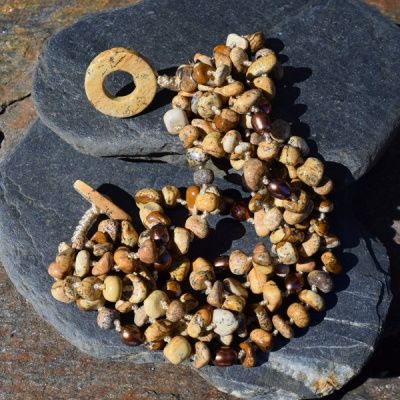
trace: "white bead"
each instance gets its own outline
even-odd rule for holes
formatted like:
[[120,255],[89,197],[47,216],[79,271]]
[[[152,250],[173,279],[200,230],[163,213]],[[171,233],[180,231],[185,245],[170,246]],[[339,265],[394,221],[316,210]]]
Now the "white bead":
[[213,313],[213,318],[212,322],[215,327],[213,331],[221,336],[231,335],[237,328],[239,323],[234,314],[227,310],[219,309],[215,309]]
[[232,33],[228,35],[226,41],[226,46],[233,48],[234,47],[238,47],[244,49],[242,50],[247,50],[249,43],[247,39],[237,34],[233,33]]
[[169,110],[164,114],[163,120],[167,130],[170,134],[177,135],[181,129],[189,123],[187,115],[185,111],[181,109],[177,108]]

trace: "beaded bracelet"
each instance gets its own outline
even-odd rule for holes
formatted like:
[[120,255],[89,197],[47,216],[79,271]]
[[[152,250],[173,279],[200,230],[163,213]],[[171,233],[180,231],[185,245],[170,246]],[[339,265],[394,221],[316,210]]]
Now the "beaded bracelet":
[[[187,151],[188,164],[196,169],[193,174],[194,185],[187,187],[184,200],[177,187],[145,188],[135,193],[134,200],[139,209],[139,216],[145,230],[139,234],[132,224],[131,217],[107,198],[79,180],[74,185],[75,189],[92,204],[79,223],[69,244],[62,242],[55,260],[49,267],[49,274],[56,279],[51,291],[57,300],[67,303],[75,302],[81,310],[98,310],[97,324],[102,329],[116,329],[125,344],[135,346],[143,343],[151,350],[163,350],[166,359],[177,364],[193,355],[193,365],[199,368],[211,362],[219,366],[228,366],[240,361],[244,367],[256,366],[257,352],[269,351],[273,345],[273,337],[279,334],[288,340],[295,336],[294,327],[305,328],[310,324],[310,310],[320,312],[326,307],[320,293],[329,293],[333,288],[332,276],[343,270],[332,249],[340,245],[338,237],[330,233],[326,215],[334,206],[326,196],[333,190],[333,183],[324,173],[324,164],[315,157],[308,157],[309,149],[306,141],[298,136],[290,136],[290,125],[281,120],[270,121],[271,102],[275,94],[274,79],[282,79],[283,71],[273,51],[264,47],[264,36],[258,32],[247,36],[229,34],[226,43],[215,46],[212,58],[199,53],[194,55],[192,64],[181,65],[173,77],[158,76],[158,85],[178,92],[172,102],[173,109],[164,114],[164,122],[169,133],[178,135]],[[236,248],[230,254],[217,257],[212,263],[201,256],[192,261],[188,258],[191,241],[205,239],[209,233],[208,214],[219,214],[224,209],[239,221],[253,224],[257,235],[262,238],[268,237],[272,245],[271,254],[262,241],[256,244],[250,256]],[[246,200],[234,201],[223,196],[214,184],[214,172],[204,166],[210,157],[217,158],[227,157],[232,167],[243,172],[243,186],[252,195]],[[188,214],[184,227],[173,227],[171,219],[164,210],[176,206],[186,207]],[[128,61],[136,68],[138,55],[134,51]],[[86,235],[95,225],[95,232],[88,241]],[[87,84],[96,74],[90,73],[86,77]],[[97,221],[101,214],[107,215],[108,219]]]

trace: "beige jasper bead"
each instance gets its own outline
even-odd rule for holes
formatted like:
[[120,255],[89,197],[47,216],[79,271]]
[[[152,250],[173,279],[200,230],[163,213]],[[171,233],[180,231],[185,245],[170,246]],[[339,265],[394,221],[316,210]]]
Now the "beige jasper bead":
[[117,276],[107,276],[104,281],[103,295],[106,300],[114,303],[120,299],[121,298],[122,290],[122,280]]
[[210,324],[212,319],[212,315],[210,311],[205,309],[199,309],[194,315],[189,322],[187,326],[187,333],[190,337],[195,338],[197,338],[202,335],[204,328]]
[[328,195],[333,189],[333,181],[330,179],[326,177],[323,177],[321,181],[317,187],[313,187],[313,190],[318,194],[322,196]]
[[168,306],[169,299],[166,293],[160,290],[154,290],[144,301],[144,310],[150,318],[158,318],[166,314],[167,307],[163,306],[165,302]]
[[342,272],[343,268],[341,264],[339,262],[334,254],[330,251],[326,251],[321,255],[321,259],[327,271],[333,274],[339,274]]
[[275,84],[273,80],[267,76],[260,76],[256,78],[255,78],[253,82],[253,83],[255,87],[260,89],[263,91],[266,98],[271,101],[275,96],[276,91],[275,86]]
[[265,173],[266,168],[265,164],[261,161],[255,158],[251,158],[246,160],[243,166],[243,181],[246,188],[250,191],[254,192],[259,190],[262,185],[262,180]]
[[190,244],[192,240],[193,236],[192,232],[185,228],[180,227],[176,227],[173,232],[173,242],[174,242],[179,254],[182,255],[187,254],[189,250]]
[[277,285],[274,281],[270,280],[265,283],[263,287],[263,298],[266,303],[266,307],[270,312],[274,312],[281,306],[283,298],[282,293],[278,286]]
[[300,292],[298,296],[301,301],[308,305],[312,308],[317,311],[323,311],[325,307],[325,303],[323,298],[317,293],[311,290],[309,290],[305,289]]
[[308,273],[316,269],[316,263],[313,259],[309,258],[311,259],[305,259],[299,260],[296,264],[296,271],[306,273]]
[[178,365],[185,360],[190,357],[192,349],[189,341],[182,336],[175,336],[166,346],[163,351],[165,358],[173,364]]
[[[144,59],[140,54],[133,50],[124,48],[112,48],[97,55],[91,62],[86,71],[85,80],[85,91],[88,98],[91,103],[96,109],[104,114],[115,117],[122,118],[130,117],[138,114],[148,107],[154,98],[157,90],[157,81],[156,74],[151,66]],[[117,97],[111,96],[104,87],[104,78],[114,71],[123,71],[131,74],[135,84],[135,88],[133,92],[125,96]]]
[[252,330],[250,334],[250,340],[255,343],[258,348],[262,351],[265,352],[271,349],[273,342],[273,337],[271,333],[259,328]]
[[290,339],[294,337],[294,333],[292,328],[288,322],[284,320],[281,316],[277,315],[272,316],[272,322],[275,328],[281,335],[287,339]]
[[179,189],[175,186],[167,185],[162,188],[161,192],[163,197],[164,203],[167,207],[173,207],[177,204],[177,200],[181,197]]
[[161,195],[157,190],[150,188],[144,188],[142,189],[141,189],[135,193],[134,198],[136,205],[140,208],[144,205],[148,203],[156,203],[161,204],[162,200],[162,196]]
[[267,275],[259,271],[255,268],[252,268],[247,277],[248,280],[250,284],[250,288],[251,292],[255,294],[259,294],[263,293],[263,287],[267,280]]
[[77,255],[75,260],[74,273],[75,275],[82,278],[83,277],[87,275],[90,271],[90,255],[88,251],[86,250],[82,250],[77,253]]
[[270,53],[260,57],[253,62],[248,69],[246,73],[246,77],[251,80],[259,76],[269,74],[273,70],[277,63],[277,59],[275,53]]
[[185,228],[192,232],[196,237],[200,239],[204,239],[208,235],[209,231],[209,227],[206,218],[202,218],[198,215],[192,215],[186,220],[185,224]]
[[65,294],[65,282],[61,280],[57,280],[59,281],[54,282],[51,288],[51,293],[54,298],[59,301],[65,303],[70,303],[74,301],[74,300],[69,297]]
[[314,205],[312,201],[310,200],[307,204],[307,205],[303,212],[299,213],[293,212],[286,210],[285,210],[283,214],[283,218],[286,223],[290,225],[294,225],[298,224],[302,222],[312,213]]
[[190,260],[187,258],[180,258],[173,262],[173,263],[169,271],[171,278],[176,280],[176,281],[180,282],[184,281],[184,280],[188,274],[190,269]]
[[259,159],[267,161],[275,159],[278,157],[280,151],[280,147],[279,143],[273,140],[271,141],[264,141],[259,144],[257,150],[257,155]]
[[319,249],[321,244],[321,239],[319,235],[315,233],[313,233],[302,243],[299,249],[299,252],[300,256],[305,257],[309,257],[313,255],[318,252]]
[[147,328],[144,333],[147,342],[151,342],[155,341],[162,340],[167,336],[170,336],[173,332],[174,328],[174,324],[170,321],[166,320],[156,320],[149,326]]
[[246,304],[246,300],[243,297],[235,295],[228,295],[225,299],[224,304],[223,302],[222,308],[236,312],[242,312]]
[[234,111],[239,114],[245,114],[250,111],[251,107],[256,104],[258,100],[259,100],[262,94],[261,90],[257,89],[253,89],[246,91],[239,96],[235,101],[231,108]]
[[323,177],[324,171],[324,165],[318,158],[310,157],[306,159],[303,165],[297,168],[297,174],[300,180],[309,186],[313,187],[318,186],[321,181]]
[[304,305],[300,303],[293,303],[288,307],[287,312],[288,317],[292,320],[297,327],[301,328],[305,328],[309,325],[310,321],[310,317],[308,312]]
[[229,258],[229,267],[232,273],[236,275],[241,275],[245,274],[252,268],[251,259],[248,258],[246,254],[239,250],[234,250],[231,254]]
[[199,341],[195,343],[195,353],[194,357],[193,364],[195,368],[201,368],[209,363],[211,358],[211,354],[209,349],[207,345],[203,342]]
[[210,133],[205,136],[202,142],[201,146],[203,151],[208,154],[216,158],[220,158],[224,156],[225,152],[221,141],[221,135],[220,133],[215,131]]
[[138,238],[139,236],[137,232],[133,226],[130,221],[122,221],[121,226],[121,244],[132,248],[136,246],[138,242]]
[[97,276],[107,274],[112,268],[114,263],[113,262],[113,257],[111,252],[106,252],[96,263],[92,269],[92,275]]
[[288,242],[281,242],[276,245],[276,252],[278,256],[279,260],[280,263],[288,265],[295,264],[298,260],[298,255],[297,251],[295,247],[292,243]]
[[196,199],[195,200],[195,206],[199,211],[208,212],[213,212],[217,210],[219,206],[220,198],[216,194],[205,192],[207,193],[197,195]]
[[267,210],[262,209],[254,213],[254,222],[255,230],[258,236],[263,237],[267,236],[273,231],[279,227],[282,221],[282,213],[277,207],[273,207]]

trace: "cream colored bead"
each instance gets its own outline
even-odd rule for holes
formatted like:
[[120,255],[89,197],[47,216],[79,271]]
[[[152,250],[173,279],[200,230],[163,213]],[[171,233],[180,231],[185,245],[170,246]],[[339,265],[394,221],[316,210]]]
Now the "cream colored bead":
[[267,210],[262,209],[254,213],[254,220],[255,230],[258,236],[263,237],[267,236],[273,231],[277,229],[280,225],[282,221],[282,213],[277,207],[273,207]]
[[163,118],[165,126],[168,132],[173,135],[178,135],[181,129],[189,123],[187,115],[185,111],[179,108],[174,108],[169,110],[165,113]]
[[187,254],[189,250],[190,244],[193,238],[193,233],[189,230],[185,228],[179,227],[175,227],[173,233],[173,241],[178,251],[181,255]]
[[130,221],[122,221],[121,226],[121,244],[132,248],[136,246],[138,242],[138,238],[139,236],[136,230]]
[[121,296],[122,292],[122,283],[121,279],[117,276],[111,275],[112,276],[107,276],[104,282],[103,295],[106,300],[111,302],[115,302],[119,300]]
[[167,294],[160,290],[154,290],[144,301],[144,309],[147,315],[151,318],[158,318],[164,316],[166,313],[166,309],[167,309],[164,305],[169,303],[169,299]]
[[277,59],[274,53],[270,53],[270,54],[260,57],[253,62],[249,67],[246,73],[246,77],[251,80],[257,77],[265,74],[266,75],[270,73],[277,64]]
[[281,242],[276,245],[276,252],[278,256],[279,260],[280,263],[288,265],[295,264],[298,260],[298,255],[297,251],[295,247],[292,243],[286,242]]
[[163,351],[165,358],[173,364],[179,364],[191,356],[191,346],[188,340],[181,336],[175,336],[166,346]]
[[90,270],[90,255],[88,251],[86,250],[82,250],[77,253],[77,255],[75,261],[74,274],[79,277],[83,277],[89,274]]
[[203,342],[199,341],[195,343],[195,354],[193,362],[193,365],[197,368],[201,368],[209,363],[211,358],[211,354],[209,349],[207,345]]

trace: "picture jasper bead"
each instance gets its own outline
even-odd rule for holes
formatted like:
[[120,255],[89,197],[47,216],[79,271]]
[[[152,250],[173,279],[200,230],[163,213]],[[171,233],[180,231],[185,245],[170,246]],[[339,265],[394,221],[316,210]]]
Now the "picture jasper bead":
[[118,319],[119,315],[118,311],[108,308],[104,307],[100,309],[99,309],[96,322],[97,322],[98,328],[106,330],[115,328],[114,327],[114,321]]
[[264,329],[257,328],[253,330],[252,330],[250,334],[250,339],[261,351],[265,352],[271,349],[273,342],[273,337],[271,333],[264,330]]
[[215,366],[226,367],[230,366],[236,363],[237,361],[237,352],[233,349],[231,348],[226,346],[222,346],[216,351],[213,363]]
[[126,325],[121,328],[120,336],[124,344],[131,346],[137,346],[143,343],[144,341],[144,336],[140,329],[137,326],[133,325]]
[[310,286],[312,287],[314,286],[322,292],[324,293],[328,293],[332,291],[333,289],[333,282],[332,278],[329,273],[319,270],[315,270],[310,272],[307,276],[307,280]]
[[287,312],[288,317],[292,320],[297,327],[301,328],[305,328],[309,325],[310,321],[310,317],[308,312],[304,305],[300,303],[293,303],[288,307]]
[[170,341],[165,347],[163,351],[165,358],[173,364],[179,364],[189,357],[191,353],[191,346],[188,340],[182,336],[176,336],[170,340]]

